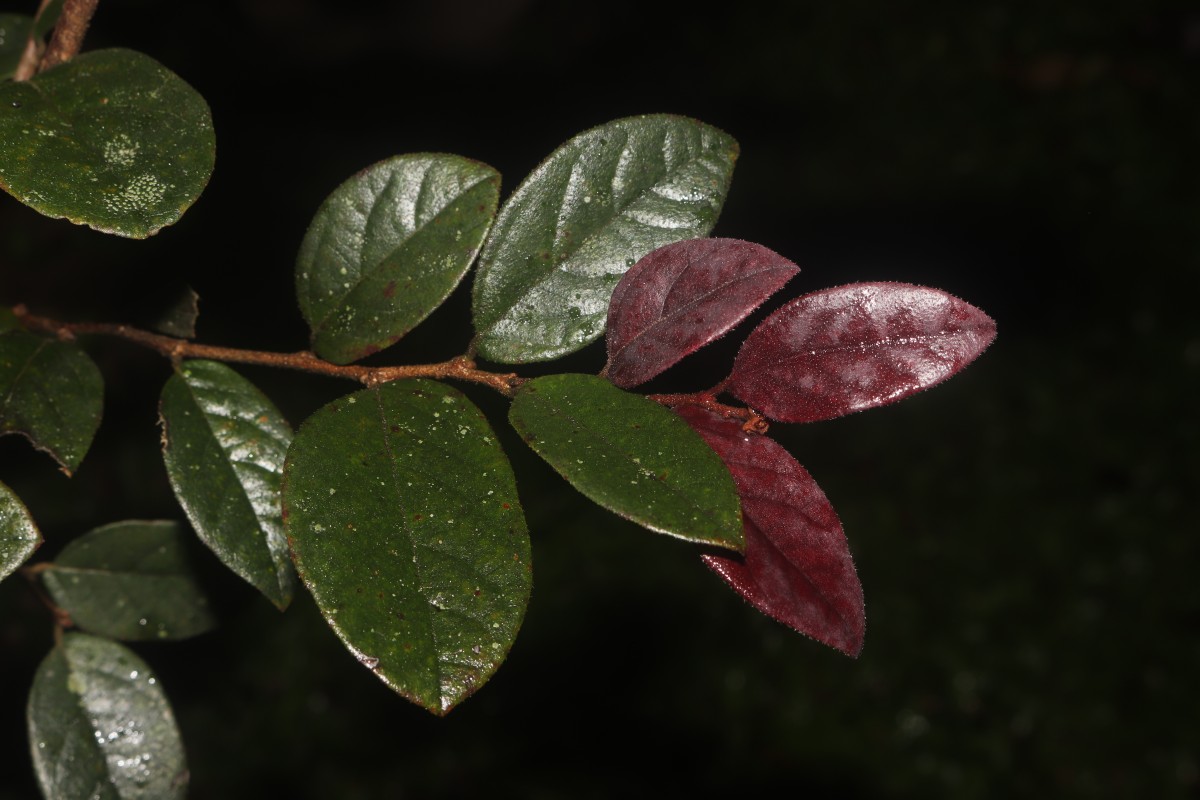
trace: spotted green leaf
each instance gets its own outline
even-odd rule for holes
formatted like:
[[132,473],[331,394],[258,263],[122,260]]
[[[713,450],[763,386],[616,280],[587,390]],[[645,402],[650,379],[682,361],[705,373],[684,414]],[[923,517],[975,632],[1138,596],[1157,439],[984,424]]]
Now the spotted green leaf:
[[644,255],[665,244],[706,235],[714,225],[726,195],[738,149],[736,142],[724,132],[694,120],[667,114],[621,119],[582,133],[561,146],[524,181],[502,207],[482,251],[474,287],[473,310],[479,354],[497,362],[514,363],[549,360],[579,349],[603,334],[610,296],[623,274]]
[[70,542],[40,575],[55,604],[67,612],[78,627],[95,634],[126,641],[187,638],[211,629],[216,623],[205,596],[188,563],[184,532],[177,523],[166,521],[125,521],[100,527]]
[[302,243],[295,270],[300,308],[312,331],[313,351],[334,363],[349,363],[394,343],[436,309],[460,282],[477,253],[497,209],[500,175],[489,166],[457,156],[438,154],[401,155],[370,166],[338,187],[321,205]]
[[284,486],[285,524],[300,575],[329,624],[353,654],[396,692],[436,714],[444,714],[486,682],[505,658],[523,618],[531,590],[530,543],[511,468],[484,416],[466,397],[453,388],[425,379],[384,384],[338,399],[316,412],[301,426],[288,455]]
[[204,99],[184,81],[148,56],[129,50],[115,49],[88,52],[23,82],[0,83],[0,187],[44,215],[66,219],[101,231],[136,238],[144,238],[177,221],[204,190],[214,166],[215,144],[210,113]]
[[649,529],[694,542],[741,550],[745,543],[738,495],[731,474],[713,450],[679,417],[646,397],[625,392],[597,376],[566,374],[541,377],[521,385],[510,408],[510,421],[528,444],[572,485],[598,504]]
[[164,461],[173,490],[199,537],[225,565],[254,586],[281,610],[291,602],[294,586],[294,577],[282,524],[279,494],[284,460],[292,436],[290,426],[267,397],[232,369],[215,361],[186,361],[165,384],[160,400]]
[[15,330],[0,333],[0,434],[17,433],[24,435],[38,448],[52,456],[67,475],[78,468],[91,443],[100,422],[103,399],[103,381],[98,369],[89,357],[76,345]]
[[30,557],[42,541],[40,533],[28,511],[18,497],[4,484],[0,482],[0,581],[8,576]]
[[137,655],[118,643],[82,633],[67,633],[40,665],[35,675],[27,706],[27,726],[35,774],[44,797],[59,800],[167,800],[186,797],[188,774],[180,735],[169,704],[154,673]]

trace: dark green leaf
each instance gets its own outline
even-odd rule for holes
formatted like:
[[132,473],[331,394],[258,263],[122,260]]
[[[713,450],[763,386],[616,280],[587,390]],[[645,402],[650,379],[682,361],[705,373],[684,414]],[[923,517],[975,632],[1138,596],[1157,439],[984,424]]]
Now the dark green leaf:
[[54,800],[161,800],[186,797],[188,775],[181,739],[169,704],[149,666],[131,651],[116,642],[80,633],[68,633],[39,665],[29,697],[27,723],[34,768],[43,795]]
[[31,516],[19,498],[4,484],[0,482],[0,580],[8,576],[30,557],[42,541],[40,534]]
[[196,333],[195,327],[199,314],[199,296],[196,291],[189,286],[185,286],[179,293],[175,300],[159,317],[152,326],[158,332],[178,338],[191,339],[195,337]]
[[227,567],[256,587],[281,610],[289,604],[294,590],[294,577],[281,520],[280,489],[284,459],[292,437],[290,427],[269,399],[250,383],[224,364],[200,360],[185,362],[167,382],[161,396],[160,411],[164,433],[164,459],[172,488],[198,535]]
[[148,56],[128,50],[115,49],[90,52],[20,83],[0,84],[0,187],[47,217],[61,217],[109,233],[142,239],[177,221],[204,189],[214,166],[215,144],[209,108],[201,96],[184,81]]
[[373,165],[342,184],[322,204],[308,230],[297,259],[296,281],[299,305],[312,330],[313,351],[334,363],[349,363],[394,343],[436,309],[459,283],[477,253],[497,208],[500,175],[489,166],[457,156],[437,154],[401,155]]
[[481,412],[458,390],[432,381],[414,380],[386,384],[344,397],[324,407],[302,425],[289,452],[284,483],[285,521],[298,570],[330,625],[352,653],[398,693],[437,714],[443,714],[481,686],[505,658],[523,618],[531,587],[529,540],[510,465]]
[[549,360],[579,349],[603,334],[611,294],[623,274],[644,255],[664,244],[706,235],[714,225],[726,195],[738,149],[735,140],[719,130],[687,118],[659,115],[622,119],[580,134],[559,148],[529,176],[503,205],[483,250],[474,287],[473,309],[479,353],[492,360],[509,363]]
[[23,53],[34,22],[32,17],[16,14],[0,14],[0,81],[11,78],[17,67]]
[[4,307],[0,307],[0,333],[20,327],[20,321],[11,308]]
[[600,505],[647,528],[687,540],[739,550],[745,546],[738,494],[728,469],[708,445],[676,415],[649,399],[623,391],[597,376],[565,374],[540,377],[522,385],[512,403],[509,419],[532,448],[582,493]]
[[98,369],[89,357],[76,345],[14,330],[0,334],[0,434],[17,433],[25,435],[38,448],[50,454],[67,474],[77,469],[88,449],[100,422],[103,398],[103,381]]
[[210,630],[216,623],[202,590],[187,563],[185,534],[177,523],[166,521],[126,521],[100,527],[69,543],[41,576],[56,605],[68,612],[74,622],[89,633],[124,640],[183,639]]
[[50,32],[57,22],[60,16],[64,0],[52,0],[45,5],[37,16],[34,26],[34,35],[40,38],[43,37]]

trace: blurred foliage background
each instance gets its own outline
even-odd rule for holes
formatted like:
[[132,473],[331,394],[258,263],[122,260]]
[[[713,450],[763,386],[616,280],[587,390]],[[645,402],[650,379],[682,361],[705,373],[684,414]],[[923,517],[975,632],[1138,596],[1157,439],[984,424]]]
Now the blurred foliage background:
[[[559,143],[594,124],[645,111],[689,114],[731,132],[743,150],[717,235],[757,240],[802,265],[788,295],[857,280],[899,280],[942,287],[987,310],[1000,324],[997,344],[955,380],[896,406],[813,426],[775,426],[773,431],[813,473],[841,514],[866,591],[869,626],[864,654],[853,662],[759,616],[702,567],[689,545],[648,534],[588,505],[504,429],[505,404],[474,389],[512,454],[533,534],[536,589],[523,632],[496,678],[446,719],[435,719],[393,695],[344,651],[305,597],[281,616],[197,546],[196,558],[221,611],[221,630],[184,643],[138,646],[172,697],[188,749],[194,798],[453,798],[476,792],[527,798],[631,797],[684,792],[700,796],[779,789],[845,798],[1194,797],[1200,789],[1200,590],[1196,528],[1186,497],[1198,480],[1200,173],[1200,14],[1190,2],[744,2],[709,13],[694,3],[465,0],[342,3],[329,0],[253,0],[176,3],[104,0],[86,46],[128,46],[156,57],[194,85],[213,106],[219,154],[211,186],[179,224],[142,243],[114,239],[40,216],[0,197],[0,301],[75,320],[147,321],[188,283],[201,293],[200,340],[261,349],[300,349],[307,337],[292,294],[292,259],[322,197],[357,169],[398,152],[449,151],[500,168],[507,192]],[[91,527],[123,518],[178,517],[158,454],[156,400],[169,366],[123,343],[88,341],[107,379],[106,417],[94,449],[71,480],[16,436],[0,440],[0,477],[24,497],[47,537],[40,560]],[[36,665],[51,644],[51,621],[19,577],[0,583],[0,799],[36,797],[24,734],[24,698]],[[430,361],[460,353],[468,341],[468,295],[464,291],[378,363]],[[294,423],[352,385],[245,368]],[[673,380],[698,389],[723,375],[736,340],[676,371]],[[603,350],[593,347],[564,368],[597,371]]]

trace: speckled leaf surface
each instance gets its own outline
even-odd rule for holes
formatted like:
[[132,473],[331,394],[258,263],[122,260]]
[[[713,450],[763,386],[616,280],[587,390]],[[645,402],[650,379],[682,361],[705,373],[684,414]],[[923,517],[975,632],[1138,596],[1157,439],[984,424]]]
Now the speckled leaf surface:
[[163,800],[186,797],[188,776],[182,742],[172,711],[155,675],[143,660],[119,643],[81,633],[67,633],[40,665],[35,675],[27,709],[27,725],[34,768],[43,796],[57,800]]
[[795,264],[761,245],[734,239],[692,239],[666,245],[645,256],[627,272],[615,288],[608,314],[606,341],[609,359],[603,374],[616,385],[626,389],[648,381],[686,356],[729,331],[800,271]]
[[23,52],[34,22],[32,17],[23,14],[0,14],[0,81],[11,78],[17,67]]
[[680,417],[643,396],[628,393],[593,375],[562,374],[538,378],[521,385],[510,408],[510,421],[526,442],[573,486],[596,503],[651,530],[690,541],[739,550],[745,546],[737,492],[729,472],[713,450]]
[[0,434],[19,433],[27,437],[36,447],[52,456],[68,474],[78,468],[90,445],[100,422],[103,402],[103,381],[98,369],[89,357],[76,345],[11,329],[0,335]]
[[683,406],[676,410],[721,457],[732,473],[740,496],[745,523],[746,547],[743,555],[703,554],[701,559],[756,609],[804,634],[856,658],[861,651],[865,629],[864,596],[840,521],[829,501],[808,472],[783,447],[765,436],[744,432],[741,424],[693,406]]
[[89,633],[121,640],[179,640],[213,629],[216,619],[187,559],[185,531],[172,521],[124,521],[100,527],[70,542],[40,576],[56,605],[68,612],[75,624]]
[[300,427],[287,459],[284,487],[285,524],[299,573],[327,621],[349,650],[393,690],[436,714],[444,714],[486,682],[504,660],[521,624],[531,591],[530,544],[512,470],[484,416],[463,394],[445,385],[424,379],[385,384],[338,399],[315,413]]
[[26,561],[41,544],[41,535],[26,507],[11,489],[0,482],[0,581],[11,574]]
[[667,114],[621,119],[579,134],[562,146],[530,174],[503,205],[482,252],[474,286],[473,309],[479,354],[496,362],[515,363],[549,360],[577,350],[603,335],[610,297],[621,276],[645,254],[667,243],[706,235],[715,223],[727,193],[739,147],[729,135],[697,121]]
[[292,599],[295,580],[281,519],[280,490],[284,460],[293,435],[287,422],[267,397],[232,369],[215,361],[185,361],[164,386],[160,401],[164,461],[173,490],[198,535],[226,566],[253,585],[282,610]]
[[497,209],[500,177],[491,167],[462,157],[440,154],[408,154],[385,160],[363,170],[337,188],[321,205],[305,236],[297,260],[296,279],[299,304],[312,332],[313,351],[334,363],[349,363],[394,343],[436,309],[457,286],[477,254]]
[[738,354],[725,389],[769,418],[787,422],[807,422],[828,419],[897,401],[948,378],[973,361],[995,338],[995,322],[980,310],[940,290],[906,284],[881,282],[852,284],[804,295],[777,310],[749,335]]
[[0,187],[46,216],[64,218],[100,231],[142,239],[177,221],[206,187],[215,160],[215,142],[209,109],[203,98],[180,78],[149,57],[131,50],[114,49],[89,52],[24,82],[0,84]]

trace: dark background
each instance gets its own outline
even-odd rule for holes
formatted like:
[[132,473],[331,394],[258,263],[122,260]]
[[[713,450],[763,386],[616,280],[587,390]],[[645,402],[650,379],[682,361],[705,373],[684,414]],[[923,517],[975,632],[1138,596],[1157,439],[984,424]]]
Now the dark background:
[[[1200,595],[1195,524],[1185,492],[1197,483],[1198,289],[1200,13],[1184,2],[740,3],[705,12],[695,3],[463,0],[385,3],[284,0],[173,3],[103,0],[86,46],[128,46],[156,57],[195,86],[213,106],[218,162],[208,190],[180,223],[145,242],[125,241],[41,217],[9,198],[0,198],[0,301],[75,320],[135,321],[153,315],[185,283],[200,291],[202,342],[293,351],[307,342],[292,290],[293,255],[322,197],[359,168],[398,152],[445,151],[480,159],[503,172],[506,193],[556,145],[588,127],[631,114],[666,111],[694,116],[734,134],[743,150],[717,234],[759,241],[802,265],[788,295],[858,280],[899,280],[943,287],[996,317],[999,340],[960,377],[899,405],[812,426],[776,426],[773,431],[820,482],[842,517],[866,593],[869,627],[863,655],[852,661],[756,614],[701,566],[688,545],[645,533],[585,503],[504,429],[504,404],[474,389],[513,457],[534,540],[535,590],[525,625],[508,661],[485,688],[442,720],[395,696],[343,650],[305,596],[281,616],[198,546],[196,556],[221,612],[221,630],[186,642],[134,647],[158,670],[184,731],[195,798],[594,797],[764,792],[867,798],[1194,797],[1200,789]],[[26,500],[47,539],[39,561],[90,527],[124,518],[180,517],[161,468],[155,405],[168,365],[125,344],[95,340],[85,343],[107,378],[106,417],[93,450],[70,481],[18,437],[0,439],[0,477]],[[36,665],[51,644],[51,622],[20,578],[0,586],[0,799],[36,797],[24,734],[24,701]],[[462,352],[470,335],[467,296],[464,291],[378,363],[432,361]],[[295,424],[350,384],[245,368]],[[730,351],[718,348],[683,375],[719,379]],[[595,372],[604,355],[593,347],[567,366]]]

